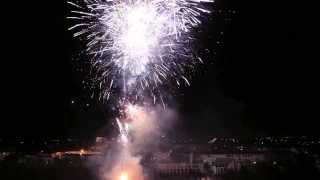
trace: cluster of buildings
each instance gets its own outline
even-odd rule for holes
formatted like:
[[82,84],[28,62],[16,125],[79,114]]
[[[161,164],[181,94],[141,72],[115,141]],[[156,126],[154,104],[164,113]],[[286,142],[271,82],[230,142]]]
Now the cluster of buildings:
[[[268,137],[256,138],[254,140],[244,142],[235,138],[213,138],[206,142],[198,142],[190,140],[181,142],[164,142],[162,147],[157,151],[153,151],[147,156],[140,161],[144,168],[153,179],[181,179],[181,177],[187,180],[188,178],[195,179],[204,179],[208,180],[219,177],[229,172],[237,172],[244,168],[254,168],[260,164],[268,164],[275,167],[284,165],[293,161],[297,155],[302,154],[311,158],[320,172],[320,151],[316,151],[320,146],[320,140],[314,140],[306,141],[306,138],[298,138],[296,145],[294,139],[289,137],[279,139]],[[42,151],[35,153],[24,154],[20,152],[0,152],[0,163],[5,160],[11,157],[18,163],[23,164],[32,164],[36,166],[49,166],[54,164],[58,164],[66,166],[78,166],[83,165],[85,161],[97,162],[97,167],[100,158],[107,160],[112,156],[112,147],[115,143],[114,140],[108,140],[102,137],[97,137],[93,145],[82,148],[78,146],[73,148],[69,146],[65,150],[53,151]]]
[[277,138],[273,137],[263,137],[245,141],[234,138],[214,138],[206,143],[193,143],[189,141],[181,144],[173,145],[167,153],[161,152],[157,152],[153,154],[154,172],[155,176],[164,177],[166,179],[169,177],[173,177],[187,179],[184,177],[193,177],[193,179],[215,179],[231,172],[238,172],[242,169],[253,169],[263,164],[275,168],[282,168],[295,163],[299,163],[297,159],[302,156],[308,158],[310,163],[314,163],[314,164],[320,173],[320,141],[316,139],[309,139],[305,137],[299,137],[295,138],[291,137],[281,137]]
[[[187,176],[202,177],[209,176],[207,177],[219,176],[223,175],[229,172],[236,172],[245,167],[247,168],[256,166],[259,163],[272,161],[268,155],[261,153],[239,153],[235,154],[231,153],[221,153],[217,154],[213,153],[192,152],[179,154],[179,152],[174,153],[173,152],[163,153],[159,152],[154,154],[152,162],[153,164],[154,175],[166,177],[171,176],[177,177],[178,176]],[[176,159],[177,153],[179,157],[179,160]],[[276,164],[276,161],[272,162]]]

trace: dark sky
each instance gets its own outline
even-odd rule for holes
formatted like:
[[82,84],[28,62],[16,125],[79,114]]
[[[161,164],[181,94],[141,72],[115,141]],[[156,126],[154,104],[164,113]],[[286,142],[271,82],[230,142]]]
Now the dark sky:
[[[262,1],[218,0],[216,10],[222,11],[216,12],[212,22],[208,23],[207,32],[214,38],[205,40],[204,44],[217,55],[208,58],[206,67],[199,67],[199,72],[193,78],[191,87],[181,89],[176,98],[176,108],[182,118],[177,125],[183,131],[195,134],[205,134],[225,136],[234,135],[268,135],[289,134],[293,135],[304,134],[319,135],[317,124],[315,98],[316,90],[309,84],[316,84],[314,67],[306,61],[314,58],[309,56],[311,19],[300,6],[293,3]],[[71,32],[66,30],[69,25],[65,18],[68,12],[64,1],[47,1],[36,4],[36,2],[4,6],[7,15],[3,16],[2,33],[2,73],[2,86],[3,92],[2,104],[4,112],[1,119],[0,136],[21,137],[42,137],[80,135],[86,136],[101,131],[108,122],[105,111],[109,108],[89,99],[86,91],[81,88],[82,74],[76,71],[76,63],[71,60],[80,44],[72,38]]]

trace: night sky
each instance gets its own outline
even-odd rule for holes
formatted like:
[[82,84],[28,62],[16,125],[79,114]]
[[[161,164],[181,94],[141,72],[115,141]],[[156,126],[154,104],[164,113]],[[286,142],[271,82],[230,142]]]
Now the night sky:
[[[215,6],[216,10],[211,21],[207,23],[208,38],[203,38],[203,45],[212,50],[205,66],[200,66],[194,76],[190,87],[182,88],[176,92],[174,107],[177,111],[180,117],[174,127],[195,136],[201,135],[218,136],[284,135],[298,135],[302,134],[319,135],[317,124],[318,116],[313,116],[318,108],[312,104],[316,101],[314,95],[316,90],[309,84],[315,84],[319,81],[313,75],[315,67],[307,63],[307,59],[317,59],[308,55],[311,35],[309,23],[311,19],[305,14],[300,6],[293,3],[261,1],[218,0]],[[90,98],[82,83],[85,74],[78,70],[79,62],[72,61],[81,45],[66,29],[71,25],[65,18],[68,13],[67,5],[62,1],[53,0],[36,4],[36,2],[4,6],[6,13],[2,26],[2,59],[2,103],[3,111],[0,128],[0,136],[9,137],[57,137],[94,135],[98,132],[106,132],[111,128],[106,127],[110,121],[108,113],[110,107],[102,104]]]

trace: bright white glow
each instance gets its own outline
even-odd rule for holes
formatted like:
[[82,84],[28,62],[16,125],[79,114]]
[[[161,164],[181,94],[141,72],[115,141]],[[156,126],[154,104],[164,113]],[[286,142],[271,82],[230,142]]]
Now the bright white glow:
[[[104,89],[103,97],[109,97],[112,86],[128,86],[128,90],[137,89],[155,89],[161,84],[171,78],[176,79],[178,87],[180,85],[179,81],[183,80],[187,86],[189,82],[185,76],[186,72],[185,67],[192,67],[197,62],[202,60],[193,53],[191,44],[195,41],[191,31],[201,23],[200,16],[206,13],[210,13],[202,2],[213,2],[213,0],[106,0],[84,0],[85,6],[81,6],[71,2],[68,3],[80,10],[71,12],[76,15],[68,18],[80,21],[68,30],[76,29],[74,35],[75,36],[85,35],[87,42],[87,52],[93,55],[93,64],[101,73],[99,78],[100,82],[100,87]],[[119,81],[114,84],[114,80]],[[129,78],[130,82],[126,82]]]
[[160,23],[157,19],[156,13],[154,9],[146,4],[143,4],[140,6],[129,8],[124,19],[124,23],[123,27],[125,27],[119,38],[120,45],[122,50],[124,54],[123,62],[123,66],[121,68],[129,70],[133,75],[139,75],[145,71],[147,64],[151,61],[152,53],[158,44],[158,39],[154,32],[157,28],[155,23]]
[[127,173],[123,172],[122,172],[119,177],[119,180],[129,180],[128,175]]

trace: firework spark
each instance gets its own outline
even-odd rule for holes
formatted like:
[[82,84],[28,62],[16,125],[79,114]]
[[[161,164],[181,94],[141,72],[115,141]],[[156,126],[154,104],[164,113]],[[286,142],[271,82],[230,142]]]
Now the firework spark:
[[121,108],[120,118],[116,118],[117,127],[119,131],[119,141],[125,146],[129,145],[132,140],[143,139],[146,135],[151,134],[155,127],[155,115],[152,109],[146,107],[142,105],[133,104],[129,103],[125,103]]
[[98,78],[102,91],[102,97],[108,99],[113,88],[120,87],[128,94],[133,94],[138,95],[141,91],[148,90],[153,93],[162,84],[172,78],[176,81],[179,87],[181,83],[178,81],[184,81],[186,85],[190,85],[186,75],[186,68],[194,66],[197,62],[201,62],[200,58],[196,56],[192,49],[192,44],[195,40],[191,32],[193,29],[201,24],[200,16],[210,12],[206,7],[204,3],[212,3],[214,0],[84,0],[81,5],[71,2],[67,2],[77,10],[71,11],[73,15],[67,18],[76,20],[76,24],[68,29],[74,31],[74,37],[80,36],[85,37],[88,54],[92,55],[92,65],[97,68],[98,74]]

